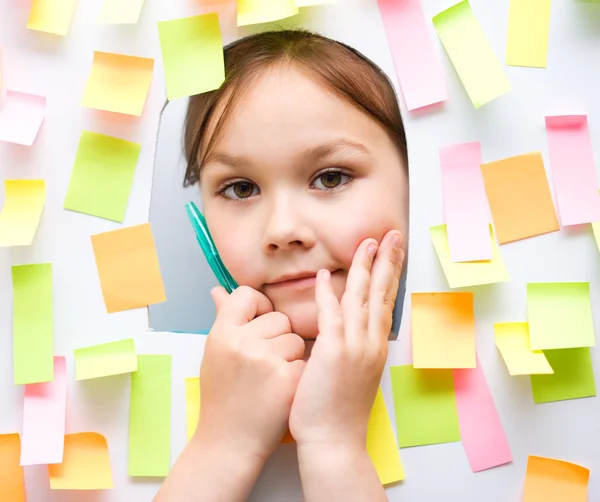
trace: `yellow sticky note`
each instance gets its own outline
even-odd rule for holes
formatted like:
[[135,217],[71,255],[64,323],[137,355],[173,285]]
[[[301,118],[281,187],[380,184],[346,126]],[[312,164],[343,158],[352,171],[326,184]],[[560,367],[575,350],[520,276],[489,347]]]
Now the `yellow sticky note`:
[[77,0],[33,0],[29,18],[27,28],[35,30],[64,36],[68,33],[76,1]]
[[476,109],[511,90],[511,86],[480,24],[474,14],[468,0],[464,0],[433,17],[433,22],[437,32],[473,104]]
[[48,464],[48,470],[51,490],[93,490],[113,488],[113,484],[107,440],[102,435],[95,433],[65,434],[64,441],[64,455],[62,464]]
[[81,106],[107,111],[137,116],[141,115],[146,101],[152,78],[154,59],[133,56],[95,51],[93,60],[92,67],[82,99]]
[[337,0],[296,0],[296,3],[297,7],[303,7],[319,5],[333,4],[337,3]]
[[5,202],[0,217],[0,247],[31,245],[46,201],[46,192],[44,180],[5,180]]
[[138,365],[137,357],[134,340],[131,338],[123,340],[77,349],[74,352],[76,364],[76,380],[81,380],[134,372],[137,371]]
[[494,335],[497,348],[498,348],[511,375],[553,374],[554,372],[542,350],[535,351],[530,348],[530,341],[529,326],[527,322],[508,322],[502,323],[494,324]]
[[550,16],[551,0],[510,0],[506,54],[506,65],[546,68]]
[[186,423],[187,439],[189,441],[195,432],[198,422],[200,412],[201,398],[199,377],[185,378],[186,402]]
[[295,0],[237,0],[237,26],[242,26],[254,24],[270,22],[283,19],[298,14],[298,7]]
[[380,480],[383,485],[403,480],[405,476],[396,440],[381,388],[379,388],[370,414],[367,435],[367,450],[374,465]]
[[104,0],[99,14],[98,23],[117,24],[137,24],[143,5],[145,0]]
[[11,434],[0,434],[0,501],[25,502],[25,487],[23,467],[20,466],[20,457],[21,451],[20,438],[18,433]]
[[475,341],[475,330],[473,296],[472,292],[429,292],[425,293],[411,293],[411,326],[413,346],[413,365],[415,369],[452,368],[476,368]]
[[590,473],[589,469],[579,465],[561,460],[545,457],[529,456],[527,466],[523,498],[523,502],[586,502],[588,498],[588,488]]

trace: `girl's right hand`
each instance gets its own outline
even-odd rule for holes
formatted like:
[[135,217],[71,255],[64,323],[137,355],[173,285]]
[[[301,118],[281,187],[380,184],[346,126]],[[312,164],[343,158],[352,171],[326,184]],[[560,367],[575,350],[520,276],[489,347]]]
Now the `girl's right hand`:
[[303,358],[305,344],[301,337],[291,332],[291,326],[286,314],[275,312],[269,299],[258,291],[246,286],[239,287],[229,295],[222,286],[211,289],[211,295],[216,304],[217,316],[206,342],[200,373],[201,397],[200,419],[195,435],[198,440],[206,446],[259,457],[264,461],[277,447],[288,428],[289,415],[298,383],[305,365]]

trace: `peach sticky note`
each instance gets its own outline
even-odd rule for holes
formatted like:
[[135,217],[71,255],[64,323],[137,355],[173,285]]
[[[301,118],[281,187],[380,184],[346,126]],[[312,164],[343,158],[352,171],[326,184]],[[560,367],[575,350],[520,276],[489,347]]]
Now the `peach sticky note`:
[[553,374],[554,372],[542,350],[532,350],[530,344],[530,339],[529,324],[526,322],[507,322],[503,323],[494,324],[494,335],[496,345],[508,369],[510,375]]
[[24,474],[23,469],[20,465],[20,440],[18,432],[11,434],[0,434],[0,500],[14,502],[25,502],[25,491]]
[[98,21],[100,23],[113,24],[137,24],[143,5],[145,0],[103,0],[102,6],[99,14]]
[[67,434],[64,438],[64,457],[62,463],[48,466],[48,470],[50,482],[50,488],[54,490],[96,490],[113,488],[113,484],[108,446],[105,438],[99,433],[87,433]]
[[551,458],[533,456],[529,456],[526,473],[523,502],[584,502],[588,500],[587,496],[590,470],[577,464]]
[[104,299],[108,313],[143,307],[153,304],[166,301],[165,292],[150,224],[146,223],[113,231],[92,235],[91,238]]
[[508,31],[506,47],[506,65],[546,68],[551,0],[510,0],[508,23]]
[[510,448],[482,367],[478,359],[476,368],[470,369],[457,369],[453,370],[457,407],[461,437],[469,463],[474,473],[511,462],[512,458]]
[[295,0],[237,0],[237,26],[242,26],[261,23],[265,23],[280,20],[298,14],[298,7]]
[[550,161],[560,220],[563,226],[575,225],[600,221],[600,199],[597,188],[598,184],[591,142],[586,115],[574,115],[570,116],[547,116],[545,120],[549,151]]
[[4,141],[27,146],[31,146],[34,142],[45,116],[46,108],[46,98],[41,96],[8,90],[4,107],[0,111],[0,141]]
[[443,200],[451,262],[463,262],[487,260],[492,259],[492,247],[489,232],[490,215],[480,167],[482,163],[480,142],[472,142],[441,146],[439,152],[441,168]]
[[21,462],[21,466],[61,463],[63,459],[65,430],[66,424],[66,401],[67,387],[66,358],[61,356],[54,356],[54,380],[49,382],[26,385],[24,394]]
[[536,152],[487,163],[481,166],[485,187],[498,239],[501,244],[559,230],[559,226],[541,154]]
[[185,378],[186,404],[186,431],[188,442],[195,432],[197,427],[200,412],[201,400],[200,384],[199,377]]
[[447,92],[444,81],[445,79],[442,68],[431,39],[428,25],[423,12],[420,0],[378,0],[379,8],[386,32],[388,43],[394,60],[396,71],[408,110],[418,109],[447,99]]
[[46,201],[45,180],[5,180],[5,200],[0,217],[0,247],[23,246],[32,244]]
[[140,116],[146,101],[152,78],[154,59],[118,54],[95,51],[92,67],[82,99],[81,105],[85,107],[131,115]]
[[476,363],[475,348],[475,330],[473,296],[472,292],[430,292],[425,293],[411,293],[411,324],[413,351],[413,363],[415,368],[474,368]]
[[76,2],[76,0],[33,0],[28,21],[27,28],[35,30],[64,36],[68,33],[72,17]]

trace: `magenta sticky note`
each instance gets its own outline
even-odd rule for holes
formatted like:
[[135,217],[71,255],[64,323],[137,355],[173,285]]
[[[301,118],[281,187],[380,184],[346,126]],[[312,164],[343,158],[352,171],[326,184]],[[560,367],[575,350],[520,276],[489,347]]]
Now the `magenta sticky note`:
[[419,0],[377,0],[401,88],[408,110],[418,109],[447,99],[447,92],[444,81],[444,74],[438,57],[435,51],[428,27],[431,23],[427,23]]
[[4,107],[0,111],[0,141],[4,141],[28,146],[32,145],[37,135],[44,118],[46,109],[46,99],[45,97],[8,90]]
[[549,116],[545,117],[550,161],[560,218],[562,226],[575,225],[600,221],[600,198],[598,192],[598,181],[595,168],[592,147],[586,115],[567,115],[563,116]]
[[441,170],[443,201],[451,262],[461,262],[490,260],[492,256],[492,249],[489,226],[490,218],[490,212],[482,174],[480,168],[482,161],[481,151],[479,142],[470,142],[441,146],[439,152]]
[[474,473],[508,463],[512,461],[511,451],[484,374],[480,361],[477,359],[475,369],[453,369],[455,390],[461,438],[471,467]]
[[61,356],[54,356],[54,380],[50,382],[31,384],[25,384],[23,412],[23,424],[21,446],[21,466],[63,463],[64,441],[66,422],[66,397],[67,389],[66,358]]

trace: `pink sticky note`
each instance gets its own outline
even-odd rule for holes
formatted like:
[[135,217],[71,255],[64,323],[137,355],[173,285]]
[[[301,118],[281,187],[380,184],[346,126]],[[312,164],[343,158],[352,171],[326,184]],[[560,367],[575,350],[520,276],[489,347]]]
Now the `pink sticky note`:
[[559,212],[562,226],[575,225],[600,221],[600,198],[598,194],[598,181],[595,169],[593,154],[586,115],[574,115],[570,116],[549,116],[545,117],[551,167]]
[[377,0],[386,32],[389,46],[394,60],[396,71],[408,110],[412,110],[443,101],[447,99],[447,93],[444,82],[444,74],[439,59],[436,55],[425,17],[422,9],[420,0]]
[[482,161],[479,141],[442,146],[439,150],[441,169],[443,200],[451,262],[462,262],[488,260],[492,259],[492,249],[489,230],[490,214],[483,178],[480,168]]
[[8,90],[5,105],[0,112],[0,141],[4,141],[28,146],[32,145],[37,135],[45,115],[46,103],[46,98],[44,97]]
[[31,384],[25,385],[21,455],[20,466],[62,463],[64,450],[64,440],[66,424],[66,392],[67,388],[66,365],[66,357],[54,356],[54,380],[50,382]]
[[461,438],[471,467],[474,473],[511,462],[512,458],[510,449],[482,368],[479,360],[477,359],[475,369],[454,369],[453,373]]

